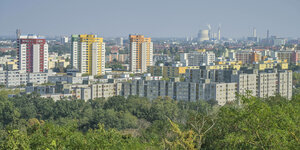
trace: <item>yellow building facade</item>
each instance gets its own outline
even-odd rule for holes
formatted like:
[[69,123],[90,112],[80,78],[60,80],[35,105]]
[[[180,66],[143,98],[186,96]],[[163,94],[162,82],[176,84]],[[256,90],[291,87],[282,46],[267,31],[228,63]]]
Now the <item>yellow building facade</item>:
[[78,68],[81,73],[91,75],[100,75],[105,74],[105,43],[103,42],[103,38],[92,35],[82,34],[84,35],[72,35],[71,44],[72,49],[71,56],[71,63],[73,67]]
[[13,59],[11,60],[7,62],[6,61],[6,65],[11,66],[11,69],[14,70],[18,70],[18,60],[17,59]]

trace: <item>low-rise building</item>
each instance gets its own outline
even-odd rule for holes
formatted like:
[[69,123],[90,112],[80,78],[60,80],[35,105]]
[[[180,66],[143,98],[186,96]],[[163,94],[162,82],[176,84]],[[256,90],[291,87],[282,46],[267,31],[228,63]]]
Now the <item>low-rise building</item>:
[[65,55],[67,54],[60,56],[59,57],[57,53],[53,53],[49,55],[48,61],[49,65],[48,65],[50,70],[51,69],[58,67],[62,67],[66,68],[69,64],[70,66],[70,60],[69,62],[70,56],[71,55]]
[[148,66],[147,68],[147,72],[154,76],[161,76],[170,78],[171,77],[179,77],[185,74],[187,69],[199,69],[200,66],[184,66],[186,67],[178,66],[180,67],[176,66],[166,66],[160,65],[158,66]]
[[276,60],[286,61],[287,63],[291,64],[295,64],[299,63],[299,58],[300,54],[299,50],[295,51],[289,50],[284,51],[283,50],[279,51],[273,51],[272,53],[272,57]]
[[229,54],[229,58],[233,60],[240,61],[244,64],[250,64],[261,61],[262,56],[260,52],[255,51],[251,51],[250,50],[246,51],[240,51],[230,52]]

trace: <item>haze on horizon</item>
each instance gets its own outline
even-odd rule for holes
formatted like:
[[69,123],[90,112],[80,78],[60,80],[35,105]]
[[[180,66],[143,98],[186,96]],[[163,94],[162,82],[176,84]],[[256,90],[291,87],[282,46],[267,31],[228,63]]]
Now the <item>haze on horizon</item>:
[[141,0],[52,0],[1,0],[0,5],[0,36],[9,35],[15,35],[15,31],[18,27],[25,34],[31,33],[50,36],[91,33],[97,34],[104,37],[110,37],[127,36],[134,33],[143,34],[150,37],[179,37],[196,36],[199,29],[207,29],[206,24],[211,24],[213,32],[216,32],[218,25],[221,24],[222,37],[244,37],[251,36],[253,27],[257,28],[257,35],[265,38],[267,29],[270,29],[270,35],[276,35],[279,37],[300,37],[300,22],[299,18],[300,8],[300,0],[215,0],[153,0],[149,1]]

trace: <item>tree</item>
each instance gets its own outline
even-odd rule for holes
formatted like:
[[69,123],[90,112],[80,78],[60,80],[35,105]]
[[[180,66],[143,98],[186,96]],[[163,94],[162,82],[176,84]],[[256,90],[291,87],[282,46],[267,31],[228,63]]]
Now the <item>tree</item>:
[[64,44],[60,45],[56,44],[49,44],[49,52],[55,52],[59,54],[57,55],[63,55],[61,54],[69,53],[70,51],[70,44]]
[[5,133],[5,135],[1,135],[5,137],[4,138],[0,144],[0,149],[18,149],[30,149],[29,140],[27,136],[23,133],[18,130],[10,130]]
[[300,108],[299,97],[292,99],[294,100],[289,101],[281,97],[276,97],[265,99],[261,99],[254,97],[248,97],[242,96],[242,105],[229,105],[221,108],[217,118],[216,127],[211,130],[205,140],[205,147],[211,149],[220,149],[225,147],[229,147],[233,149],[275,149],[282,147],[289,149],[297,149],[299,146],[299,135],[300,131],[298,127],[299,121]]
[[154,122],[152,121],[159,120],[167,120],[169,118],[173,120],[178,116],[178,108],[176,102],[168,97],[162,98],[160,97],[156,99],[152,102],[152,105],[150,109],[150,114],[149,121]]
[[293,75],[293,84],[296,88],[300,87],[300,73],[294,72]]
[[193,131],[194,135],[194,143],[196,148],[197,146],[197,149],[201,149],[203,142],[204,144],[204,139],[207,133],[215,126],[215,122],[214,117],[209,114],[203,113],[197,113],[191,115],[189,120],[187,124],[192,131]]
[[150,103],[148,99],[144,98],[140,98],[136,96],[131,96],[129,97],[128,97],[127,101],[126,108],[129,112],[138,118],[142,118],[147,119],[150,114],[151,103]]
[[20,114],[17,108],[14,107],[13,103],[9,101],[4,98],[1,98],[0,96],[0,128],[4,127],[9,124],[14,123],[19,119],[20,115]]
[[231,149],[275,149],[279,148],[296,149],[300,146],[300,130],[299,126],[300,122],[300,95],[294,95],[291,101],[279,95],[267,98],[259,98],[248,95],[244,96],[239,96],[239,103],[231,103],[224,106],[215,106],[204,101],[191,102],[185,101],[175,101],[167,97],[160,97],[152,101],[145,98],[134,96],[130,96],[126,98],[120,96],[112,97],[107,100],[103,98],[88,101],[80,100],[66,100],[54,101],[49,98],[41,98],[38,94],[34,93],[27,95],[17,96],[13,98],[7,98],[7,94],[12,91],[2,90],[0,94],[0,149],[222,149],[226,148]]
[[120,96],[116,96],[109,98],[107,102],[104,105],[104,109],[113,109],[117,111],[125,111],[126,107],[127,100],[124,97]]
[[195,133],[194,134],[193,130],[183,131],[181,131],[178,125],[170,120],[169,121],[171,125],[171,130],[174,135],[174,139],[171,141],[165,138],[164,141],[167,149],[179,149],[192,150],[196,150],[195,142],[196,138]]

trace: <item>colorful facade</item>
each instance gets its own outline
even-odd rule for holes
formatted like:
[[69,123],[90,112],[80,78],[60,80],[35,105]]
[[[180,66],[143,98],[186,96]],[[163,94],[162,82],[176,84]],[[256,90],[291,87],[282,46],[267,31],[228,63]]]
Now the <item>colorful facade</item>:
[[71,55],[71,65],[75,68],[79,69],[80,72],[84,74],[95,75],[101,75],[105,73],[105,43],[103,42],[103,38],[98,37],[95,35],[89,35],[83,34],[85,35],[72,35],[71,40],[71,50],[72,48]]
[[153,62],[153,43],[151,42],[151,38],[146,38],[142,35],[129,35],[130,45],[130,55],[129,57],[130,71],[135,72],[140,72],[142,73],[147,71],[147,66],[152,66]]
[[282,61],[280,60],[266,60],[264,61],[260,61],[259,63],[255,64],[246,64],[242,65],[245,67],[249,67],[255,69],[261,70],[262,71],[268,69],[272,69],[277,68],[283,70],[287,70],[289,65],[287,62],[287,60]]
[[18,65],[19,70],[23,70],[27,72],[45,72],[48,68],[48,44],[47,44],[45,39],[32,34],[28,34],[30,35],[21,35],[18,40]]

